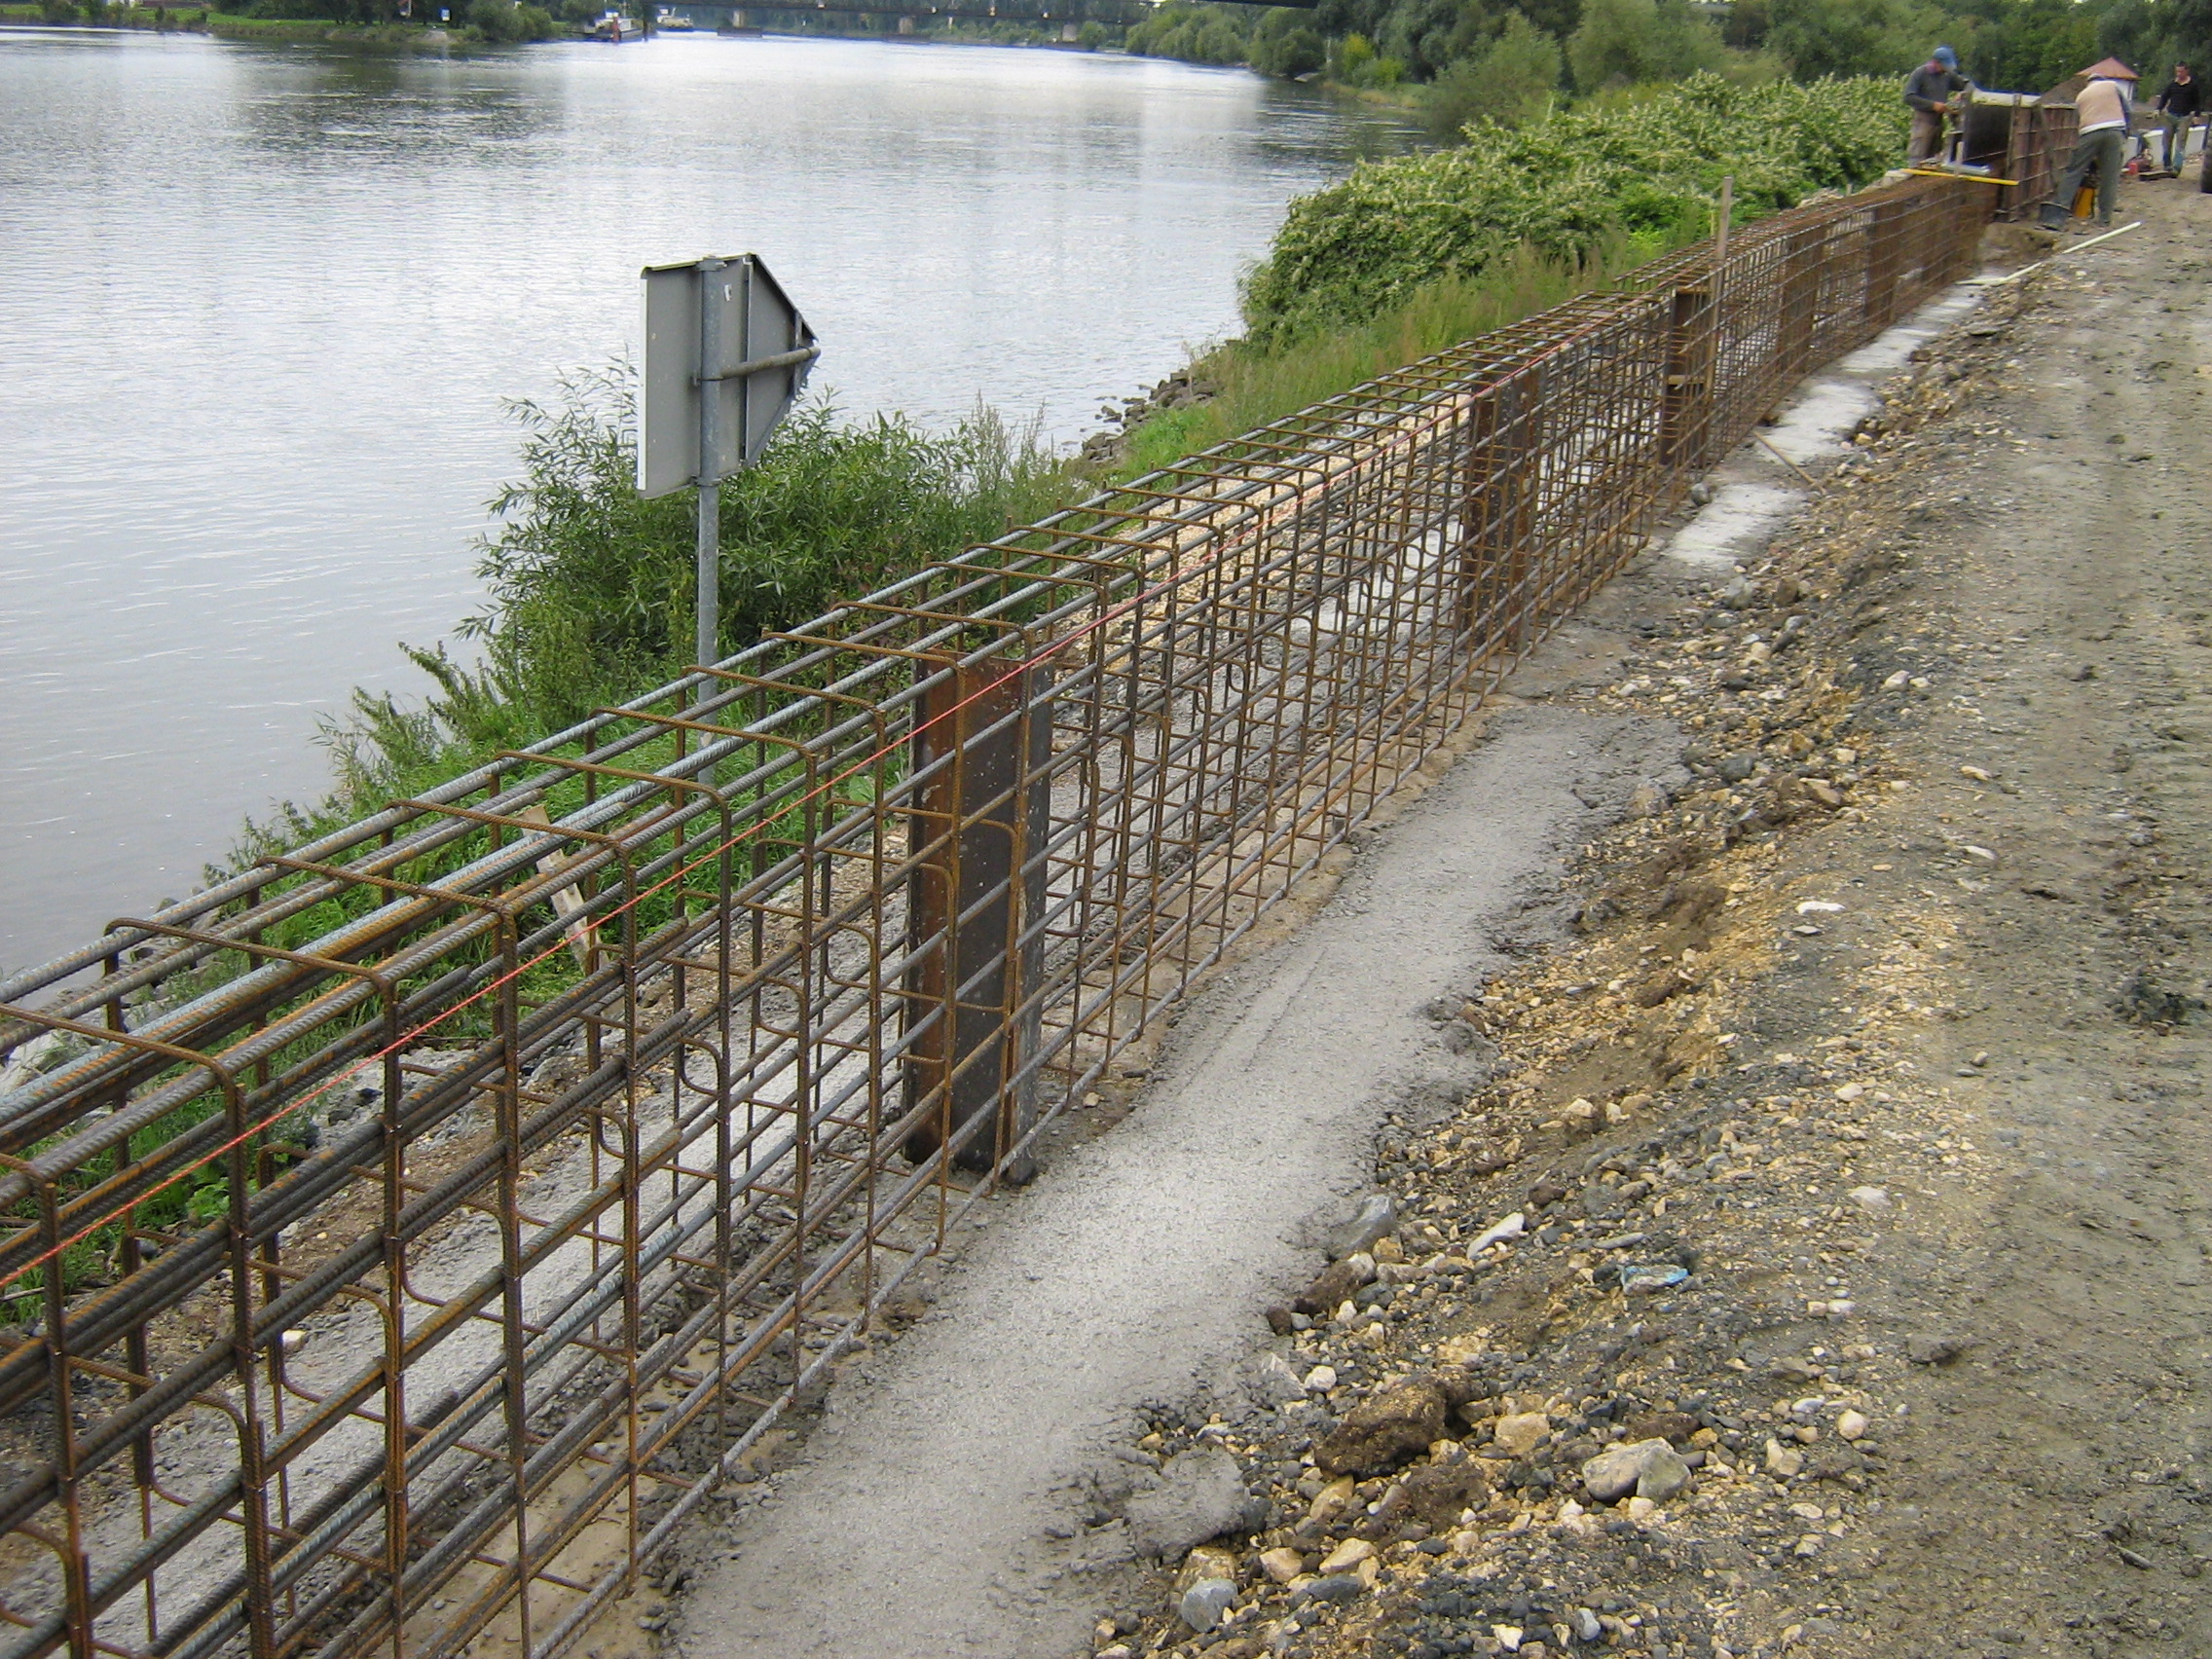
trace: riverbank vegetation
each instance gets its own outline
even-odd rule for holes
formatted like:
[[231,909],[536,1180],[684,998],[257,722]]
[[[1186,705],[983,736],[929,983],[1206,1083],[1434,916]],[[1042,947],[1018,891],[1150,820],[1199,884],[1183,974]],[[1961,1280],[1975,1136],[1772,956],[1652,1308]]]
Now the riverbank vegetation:
[[1822,189],[1851,189],[1880,176],[1902,152],[1906,113],[1893,87],[1875,80],[1743,87],[1702,72],[1671,90],[1641,100],[1555,110],[1517,128],[1478,124],[1458,147],[1360,165],[1346,180],[1295,202],[1268,255],[1246,284],[1246,319],[1259,340],[1297,335],[1336,322],[1363,320],[1439,276],[1477,274],[1501,255],[1524,245],[1552,258],[1580,262],[1619,234],[1664,243],[1708,225],[1722,174],[1732,175],[1746,216],[1785,207]]
[[1292,78],[1318,75],[1341,88],[1419,110],[1442,137],[1480,118],[1514,126],[1562,101],[1677,83],[1694,73],[1711,73],[1739,84],[1855,76],[1901,77],[1940,41],[1954,46],[1967,72],[1981,86],[2042,92],[2104,55],[2116,55],[2152,75],[2178,58],[2212,57],[2212,0],[1736,0],[1726,5],[1697,5],[1688,0],[1322,0],[1310,11],[1176,0],[1129,34],[1130,52],[1213,64],[1246,64],[1260,73]]
[[[408,648],[436,687],[424,701],[356,691],[348,717],[325,729],[339,788],[329,800],[257,829],[243,854],[339,823],[394,795],[412,793],[676,677],[692,663],[694,499],[687,492],[648,500],[635,490],[634,375],[619,366],[567,377],[556,400],[512,406],[523,432],[519,476],[490,505],[499,522],[476,549],[488,601],[456,630],[460,647]],[[760,461],[721,487],[721,649],[726,654],[923,565],[992,538],[1072,500],[1083,485],[1035,431],[1014,430],[984,410],[938,433],[897,415],[846,420],[825,401],[806,403],[786,422]]]
[[239,12],[160,4],[147,0],[132,8],[106,0],[39,0],[34,4],[0,5],[0,21],[153,30],[199,30],[226,39],[282,42],[339,42],[376,46],[435,46],[502,45],[550,40],[571,32],[546,10],[526,0],[461,0],[449,8],[456,16],[448,27],[398,18],[383,0],[251,0]]
[[26,3],[0,4],[0,24],[132,28],[156,32],[204,28],[210,12],[205,8],[148,3],[132,8],[100,0],[30,0]]
[[[1878,176],[1901,147],[1903,111],[1884,82],[1739,87],[1708,74],[1642,101],[1551,111],[1517,129],[1481,126],[1455,149],[1363,165],[1342,183],[1298,201],[1245,289],[1246,336],[1203,354],[1191,373],[1211,394],[1137,422],[1105,471],[1055,457],[1042,441],[982,412],[935,435],[897,416],[849,422],[820,403],[795,413],[757,466],[724,487],[722,528],[723,651],[1077,499],[1103,482],[1153,469],[1471,337],[1602,285],[1689,239],[1709,234],[1720,173],[1733,173],[1743,219]],[[635,493],[631,380],[622,370],[572,377],[551,405],[521,404],[521,476],[491,504],[499,524],[478,548],[488,604],[459,628],[457,645],[411,651],[435,687],[424,702],[358,693],[348,719],[327,731],[341,788],[328,802],[271,827],[257,844],[333,823],[669,680],[691,663],[692,504],[686,494],[646,501]]]
[[1649,259],[1711,233],[1721,175],[1733,176],[1738,220],[1748,221],[1825,190],[1857,188],[1881,176],[1901,151],[1906,114],[1888,83],[1868,80],[1741,87],[1707,73],[1656,96],[1550,111],[1517,129],[1480,124],[1455,148],[1362,165],[1344,182],[1298,200],[1244,290],[1246,335],[1204,355],[1189,378],[1215,390],[1208,400],[1154,412],[1124,434],[1121,448],[1134,467],[1160,466],[1486,330],[1503,326],[1612,280]]

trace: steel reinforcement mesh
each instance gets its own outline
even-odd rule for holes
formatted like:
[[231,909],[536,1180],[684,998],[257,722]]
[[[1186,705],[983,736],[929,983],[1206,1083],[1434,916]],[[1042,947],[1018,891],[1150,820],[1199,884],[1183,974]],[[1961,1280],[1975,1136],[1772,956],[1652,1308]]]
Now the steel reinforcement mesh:
[[1809,371],[1861,344],[1969,269],[1988,208],[1985,186],[1922,179],[1781,214],[1596,294],[1440,354],[907,579],[149,916],[117,919],[93,944],[0,987],[0,1659],[45,1655],[556,1655],[847,1346],[991,1182],[1022,1175],[1032,1138],[1450,732],[1518,655],[1634,555],[1659,513]]

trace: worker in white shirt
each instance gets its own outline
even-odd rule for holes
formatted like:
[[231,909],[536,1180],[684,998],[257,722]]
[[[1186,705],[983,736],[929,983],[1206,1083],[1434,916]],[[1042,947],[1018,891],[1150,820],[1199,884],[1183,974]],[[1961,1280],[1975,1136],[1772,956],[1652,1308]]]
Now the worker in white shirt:
[[2097,174],[2096,220],[2099,227],[2109,228],[2113,222],[2120,168],[2132,113],[2126,90],[2119,80],[2100,75],[2090,79],[2075,101],[2079,121],[2077,141],[2057,192],[2042,210],[2042,224],[2048,229],[2064,229],[2072,213],[2072,203],[2092,166]]

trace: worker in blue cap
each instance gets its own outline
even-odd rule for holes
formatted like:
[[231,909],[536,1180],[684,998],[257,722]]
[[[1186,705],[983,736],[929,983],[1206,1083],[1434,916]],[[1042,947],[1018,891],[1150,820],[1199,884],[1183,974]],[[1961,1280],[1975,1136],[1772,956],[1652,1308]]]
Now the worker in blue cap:
[[1905,83],[1903,98],[1913,113],[1906,166],[1920,166],[1936,157],[1941,149],[1945,116],[1953,110],[1956,94],[1969,89],[1970,81],[1958,72],[1957,55],[1949,46],[1936,46],[1929,61],[1916,69]]

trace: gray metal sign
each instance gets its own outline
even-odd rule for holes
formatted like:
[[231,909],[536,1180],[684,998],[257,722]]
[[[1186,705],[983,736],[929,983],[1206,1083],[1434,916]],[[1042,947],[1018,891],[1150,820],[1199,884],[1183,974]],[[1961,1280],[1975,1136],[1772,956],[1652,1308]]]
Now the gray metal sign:
[[697,487],[695,650],[700,665],[719,661],[719,486],[721,479],[754,462],[795,399],[819,351],[814,335],[764,265],[752,254],[711,259],[644,269],[645,362],[639,400],[638,488],[648,498]]
[[[755,461],[794,400],[819,350],[812,331],[762,262],[750,255],[648,268],[643,272],[645,360],[640,401],[639,488],[648,498],[721,479]],[[711,437],[712,448],[702,464],[702,444]]]

